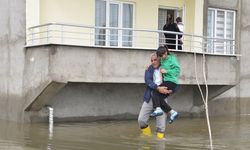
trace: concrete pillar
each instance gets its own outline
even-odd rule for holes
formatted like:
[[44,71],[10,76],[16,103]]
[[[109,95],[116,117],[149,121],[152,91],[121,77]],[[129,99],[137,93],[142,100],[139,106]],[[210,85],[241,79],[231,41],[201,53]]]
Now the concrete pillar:
[[250,1],[246,0],[241,0],[241,14],[239,14],[241,18],[240,27],[240,45],[241,55],[242,55],[240,59],[240,88],[240,113],[243,114],[249,114],[250,112],[250,108],[249,110],[250,104],[250,94],[249,90],[250,82],[250,66],[249,68],[250,62],[249,63],[250,50],[249,52],[250,44],[249,40],[250,38],[250,19],[249,15],[250,9]]
[[25,0],[1,0],[0,3],[0,61],[1,59],[0,66],[0,119],[17,120],[21,118],[20,114],[21,114],[22,95],[22,83],[24,64],[24,59],[25,53],[24,55],[25,37]]

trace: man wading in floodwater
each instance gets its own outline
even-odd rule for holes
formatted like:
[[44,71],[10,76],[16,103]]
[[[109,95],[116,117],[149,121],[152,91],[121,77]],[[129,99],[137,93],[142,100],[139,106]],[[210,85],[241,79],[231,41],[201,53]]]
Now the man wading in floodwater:
[[[150,125],[149,127],[149,122],[150,114],[152,113],[153,109],[153,107],[151,97],[152,90],[157,90],[161,93],[163,94],[167,94],[169,92],[166,87],[160,87],[155,84],[153,78],[155,69],[159,69],[160,63],[159,59],[157,57],[156,53],[153,53],[151,56],[151,64],[147,70],[145,72],[145,83],[147,84],[147,88],[144,95],[144,101],[141,108],[138,119],[139,126],[141,130],[143,136],[150,136],[152,135]],[[166,125],[166,115],[164,112],[163,115],[159,116],[156,117],[156,127],[157,137],[160,139],[164,138],[164,134]]]

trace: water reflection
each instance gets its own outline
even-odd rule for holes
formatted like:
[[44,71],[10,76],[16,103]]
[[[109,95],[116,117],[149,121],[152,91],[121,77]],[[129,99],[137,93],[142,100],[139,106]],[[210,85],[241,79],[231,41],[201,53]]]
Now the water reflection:
[[165,150],[166,148],[166,143],[167,139],[165,139],[157,140],[156,137],[151,137],[153,138],[142,138],[138,141],[140,141],[138,144],[138,150],[153,150],[151,149],[160,150]]
[[[168,125],[166,131],[166,139],[162,140],[157,140],[155,136],[148,138],[138,136],[140,133],[136,121],[113,121],[103,122],[81,123],[55,123],[52,128],[47,124],[19,124],[11,122],[0,121],[0,149],[9,150],[36,150],[40,149],[49,150],[80,150],[84,149],[91,150],[139,150],[168,150],[175,149],[182,150],[209,149],[209,145],[207,129],[205,119],[180,119],[172,125]],[[211,119],[212,132],[214,143],[214,149],[220,150],[221,149],[250,149],[249,139],[250,137],[250,116],[237,118],[221,118]],[[152,121],[152,126],[154,126],[154,121]]]

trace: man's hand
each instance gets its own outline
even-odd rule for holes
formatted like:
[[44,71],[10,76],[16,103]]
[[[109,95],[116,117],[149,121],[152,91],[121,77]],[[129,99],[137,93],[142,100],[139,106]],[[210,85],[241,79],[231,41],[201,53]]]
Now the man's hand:
[[157,91],[158,89],[159,93],[166,94],[168,93],[168,88],[166,87],[157,87]]
[[168,90],[168,88],[163,86],[164,87],[158,87],[157,89],[159,93],[166,94],[171,94],[172,92],[172,90]]
[[167,73],[167,70],[163,69],[160,69],[160,71],[163,75],[163,73]]

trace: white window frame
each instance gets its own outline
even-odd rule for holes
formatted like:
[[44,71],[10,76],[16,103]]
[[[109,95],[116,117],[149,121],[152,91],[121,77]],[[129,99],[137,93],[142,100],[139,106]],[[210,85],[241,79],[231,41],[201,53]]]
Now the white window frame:
[[[211,20],[215,22],[212,22],[213,27],[215,34],[214,32],[215,39],[216,37],[216,30],[215,30],[217,26],[216,26],[217,16],[216,18],[217,14],[217,11],[223,11],[225,13],[224,20],[225,24],[224,24],[225,26],[224,31],[226,30],[227,24],[226,26],[226,21],[225,21],[227,17],[227,12],[229,12],[233,13],[233,39],[235,39],[235,29],[236,23],[235,25],[236,21],[236,11],[232,10],[223,9],[213,8],[208,8],[208,10],[213,10],[215,12],[214,15],[215,20]],[[224,36],[224,38],[226,38],[226,33]],[[223,32],[225,33],[227,32]]]
[[[236,24],[236,12],[235,10],[231,10],[216,8],[208,8],[208,12],[210,10],[214,11],[214,20],[210,20],[212,21],[212,30],[214,31],[213,34],[213,38],[218,38],[217,35],[217,29],[216,31],[217,26],[216,21],[217,23],[217,12],[219,11],[223,11],[225,15],[224,16],[224,39],[227,39],[226,28],[227,30],[227,14],[228,12],[233,13],[233,32],[232,30],[233,34],[232,32],[233,37],[232,40],[235,40],[235,32],[236,28],[235,30]],[[226,51],[226,44],[225,42],[224,50],[224,54],[228,53]],[[233,54],[235,53],[235,49],[233,46]],[[234,43],[233,43],[234,45],[236,44]]]
[[[123,28],[122,25],[122,19],[119,19],[123,17],[123,4],[131,4],[133,8],[133,12],[132,21],[133,21],[132,28],[130,29],[134,29],[135,21],[135,4],[131,2],[127,2],[115,0],[104,0],[102,1],[106,1],[106,27],[110,27],[109,23],[110,17],[110,4],[117,4],[119,5],[119,9],[118,24],[118,28]],[[122,37],[122,30],[118,30],[118,47],[125,47],[121,44],[123,44]],[[106,37],[105,46],[110,46],[110,38],[109,36],[110,30],[105,30],[107,31],[106,33]],[[133,47],[135,43],[135,38],[132,38],[132,42],[131,47]],[[132,37],[134,37],[134,34],[132,34]]]

